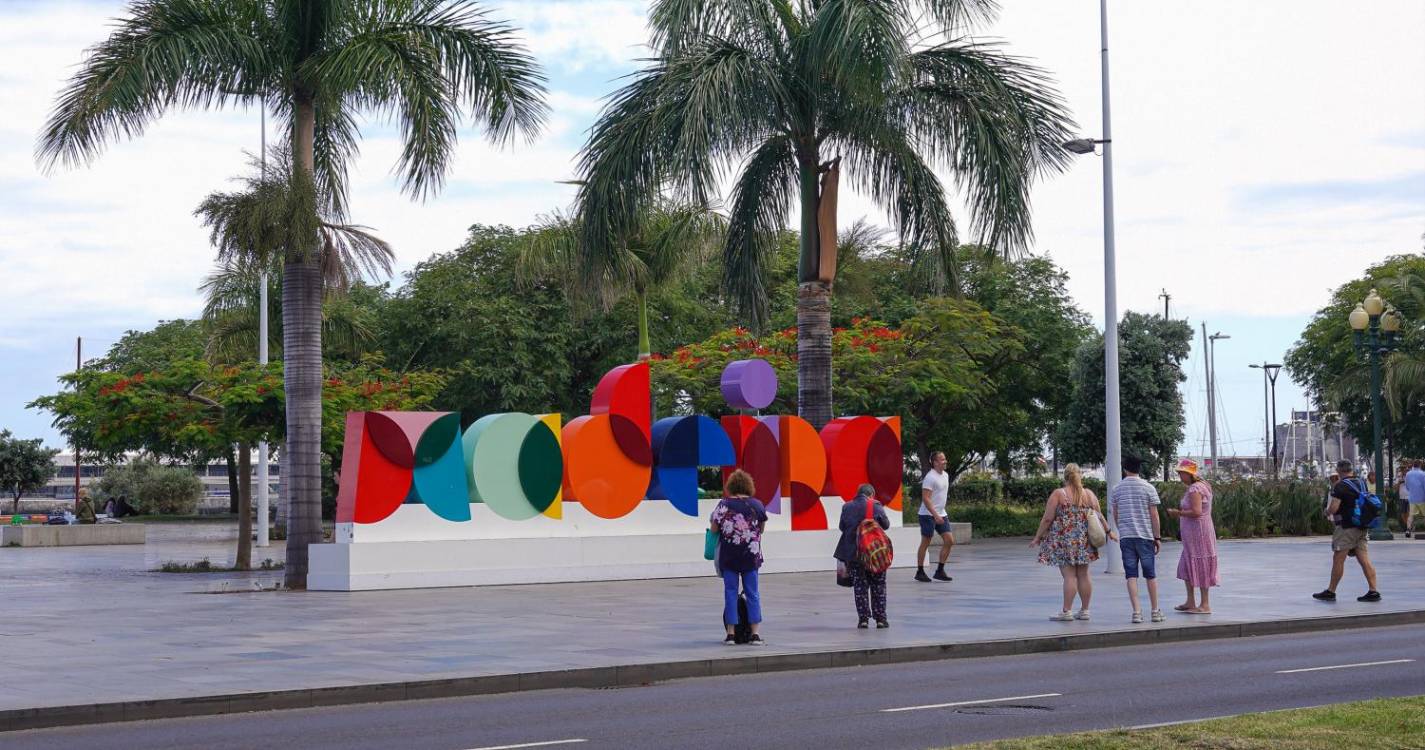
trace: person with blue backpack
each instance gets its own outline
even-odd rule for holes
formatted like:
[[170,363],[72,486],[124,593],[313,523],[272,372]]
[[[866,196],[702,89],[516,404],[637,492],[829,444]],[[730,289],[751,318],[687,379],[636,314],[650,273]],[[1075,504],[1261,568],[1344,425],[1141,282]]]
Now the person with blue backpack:
[[1344,567],[1347,556],[1354,556],[1360,565],[1369,587],[1365,594],[1356,599],[1361,602],[1378,602],[1382,598],[1377,588],[1376,572],[1368,556],[1368,530],[1380,526],[1383,514],[1382,501],[1354,472],[1354,467],[1350,461],[1342,460],[1336,465],[1340,480],[1333,486],[1327,512],[1336,525],[1332,540],[1333,561],[1329,586],[1323,591],[1313,594],[1313,598],[1323,601],[1336,601],[1336,589],[1344,574]]

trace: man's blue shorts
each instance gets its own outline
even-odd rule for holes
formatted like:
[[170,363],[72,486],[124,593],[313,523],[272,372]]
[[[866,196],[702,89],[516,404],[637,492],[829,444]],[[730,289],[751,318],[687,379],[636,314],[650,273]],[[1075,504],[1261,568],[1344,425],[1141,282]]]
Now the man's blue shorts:
[[918,515],[922,537],[929,538],[936,536],[950,533],[950,528],[948,517],[942,516],[941,522],[937,524],[932,516],[928,515]]
[[1153,540],[1140,538],[1124,538],[1119,541],[1124,569],[1126,578],[1139,578],[1139,569],[1141,564],[1142,576],[1146,579],[1156,579],[1155,553]]

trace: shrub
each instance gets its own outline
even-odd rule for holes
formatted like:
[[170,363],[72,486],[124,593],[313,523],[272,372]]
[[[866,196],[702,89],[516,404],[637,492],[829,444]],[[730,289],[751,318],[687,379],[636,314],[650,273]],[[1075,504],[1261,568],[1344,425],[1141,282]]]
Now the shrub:
[[[978,478],[961,478],[950,486],[947,496],[947,505],[954,505],[970,503],[993,503],[1002,500],[1001,484],[998,480]],[[920,495],[916,495],[917,501]]]
[[167,466],[146,460],[137,460],[126,465],[109,468],[96,485],[96,508],[101,508],[108,499],[124,495],[135,509],[144,514],[187,515],[195,512],[203,491],[201,480],[190,470],[175,466]]
[[998,504],[980,504],[949,508],[947,514],[953,522],[969,522],[972,526],[972,533],[975,538],[1008,537],[1017,536],[1032,536],[1037,529],[1043,510],[1000,503]]

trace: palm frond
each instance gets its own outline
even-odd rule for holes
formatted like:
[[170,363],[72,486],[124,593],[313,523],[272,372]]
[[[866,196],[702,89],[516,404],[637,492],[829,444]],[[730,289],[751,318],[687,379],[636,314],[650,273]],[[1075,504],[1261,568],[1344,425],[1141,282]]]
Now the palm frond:
[[820,4],[806,31],[795,43],[803,79],[821,81],[818,93],[831,93],[837,98],[859,102],[864,106],[878,106],[890,88],[899,64],[909,52],[909,35],[912,19],[907,16],[908,5],[898,0],[827,0]]
[[329,97],[339,97],[355,106],[395,114],[403,127],[403,150],[398,165],[406,192],[423,199],[440,188],[449,170],[457,135],[456,113],[462,105],[472,107],[494,142],[508,142],[517,132],[533,137],[545,119],[543,78],[534,62],[514,40],[509,26],[489,20],[472,2],[403,1],[358,3],[342,20],[348,35],[341,43],[314,56],[300,72]]
[[1032,237],[1029,203],[1029,191],[1035,176],[1063,169],[1069,158],[1060,145],[1072,135],[1072,121],[1047,72],[1002,52],[995,44],[954,41],[911,54],[908,59],[911,74],[894,105],[912,138],[924,148],[933,159],[949,167],[970,206],[972,227],[979,241],[1009,254],[1024,248]]
[[140,135],[149,123],[171,108],[211,108],[226,102],[254,104],[271,91],[281,66],[271,47],[274,33],[266,17],[264,0],[141,0],[130,5],[128,16],[119,20],[108,38],[88,50],[86,58],[59,96],[36,146],[36,156],[44,169],[82,165],[97,156],[107,142]]
[[777,233],[784,228],[786,217],[799,188],[798,169],[791,139],[785,136],[770,138],[755,151],[743,167],[741,174],[733,189],[733,198],[724,253],[723,282],[739,314],[754,328],[759,329],[766,325],[768,315],[765,278],[768,261],[775,247]]
[[792,39],[802,32],[802,19],[788,0],[655,0],[650,7],[649,22],[652,46],[665,56],[672,56],[709,38],[730,40],[739,45],[777,54],[783,53]]

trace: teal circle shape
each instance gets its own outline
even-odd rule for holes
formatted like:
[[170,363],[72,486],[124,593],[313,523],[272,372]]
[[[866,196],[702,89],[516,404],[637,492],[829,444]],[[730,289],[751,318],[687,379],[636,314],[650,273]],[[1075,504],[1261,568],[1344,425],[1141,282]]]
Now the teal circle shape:
[[484,503],[499,516],[512,520],[527,520],[541,513],[524,493],[519,473],[519,459],[526,437],[536,426],[543,427],[542,423],[532,415],[521,413],[504,413],[484,416],[467,429],[462,438],[469,489],[469,498],[472,503]]

